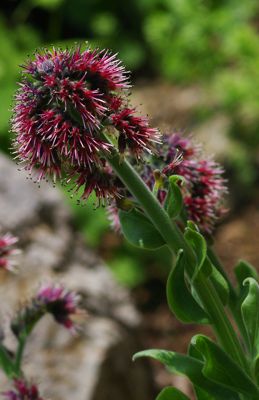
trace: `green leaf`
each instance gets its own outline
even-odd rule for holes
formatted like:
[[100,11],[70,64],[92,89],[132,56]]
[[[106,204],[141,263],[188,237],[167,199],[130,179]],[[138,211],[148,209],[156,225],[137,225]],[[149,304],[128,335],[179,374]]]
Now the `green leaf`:
[[120,222],[122,231],[126,239],[133,245],[141,248],[146,249],[154,250],[161,247],[166,243],[160,234],[148,219],[140,212],[134,209],[128,212],[120,210],[119,213]]
[[207,378],[234,391],[250,396],[251,399],[258,399],[259,393],[258,389],[250,378],[228,355],[217,345],[204,335],[197,335],[192,338],[192,343],[202,355],[204,358],[205,363],[203,367],[202,372]]
[[196,232],[199,232],[199,228],[198,227],[193,221],[189,220],[187,222],[187,229],[188,227],[191,231],[192,230]]
[[198,232],[195,230],[191,229],[189,223],[187,228],[186,228],[184,236],[187,241],[192,248],[197,257],[198,268],[200,268],[203,264],[206,258],[207,252],[207,248],[206,241],[202,235]]
[[192,277],[192,281],[198,278],[200,271],[207,277],[211,274],[212,270],[212,265],[207,256],[207,246],[205,238],[196,230],[196,226],[190,221],[188,221],[187,227],[185,231],[184,237],[192,248],[197,258],[197,264],[194,270]]
[[177,257],[175,267],[171,271],[168,278],[166,290],[167,294],[167,298],[168,304],[170,309],[180,321],[186,323],[190,323],[194,322],[202,324],[208,324],[209,322],[208,316],[199,304],[195,300],[187,286],[185,279],[185,258],[182,250],[180,250]]
[[254,373],[256,380],[256,381],[259,386],[259,355],[255,358],[254,363]]
[[183,205],[183,200],[181,190],[178,183],[179,181],[181,184],[184,182],[184,178],[182,176],[174,175],[169,177],[169,190],[165,205],[166,209],[166,210],[171,218],[176,218],[181,212]]
[[222,302],[225,306],[228,302],[229,296],[229,287],[227,282],[223,276],[218,269],[213,266],[212,267],[212,272],[210,276],[210,278]]
[[[196,394],[197,400],[213,400],[216,398],[210,394],[206,391],[197,386],[194,385],[194,389]],[[203,362],[203,358],[202,355],[193,344],[191,341],[188,348],[188,354],[192,357],[197,359]],[[239,398],[238,396],[237,398]]]
[[259,352],[259,285],[257,281],[253,278],[248,278],[244,280],[243,285],[248,287],[248,292],[241,306],[241,312],[244,323],[250,342],[251,352],[256,356]]
[[197,359],[203,363],[203,358],[201,354],[197,349],[192,342],[192,340],[189,344],[188,349],[188,355],[196,359]]
[[239,285],[240,290],[242,291],[244,279],[251,277],[255,279],[256,280],[258,280],[258,274],[254,267],[249,263],[243,260],[240,260],[237,265],[236,265],[234,270],[237,281]]
[[185,232],[185,237],[188,242],[193,249],[197,257],[197,265],[194,272],[192,277],[192,281],[199,278],[199,273],[202,272],[205,276],[210,277],[211,280],[223,304],[227,304],[229,296],[229,288],[228,284],[225,279],[219,271],[214,267],[210,261],[207,256],[207,246],[205,238],[196,230],[193,229],[189,222],[188,226]]
[[[194,268],[192,266],[186,265],[186,270],[189,276],[191,276],[191,284],[197,279],[199,279],[199,274],[202,272],[207,278],[211,274],[212,268],[211,264],[208,258],[206,257],[207,253],[207,247],[206,242],[204,238],[198,231],[195,225],[191,221],[187,221],[187,227],[185,231],[184,236],[187,241],[192,248],[197,258],[197,262]],[[193,287],[191,287],[193,296],[200,305],[200,299]]]
[[214,400],[215,398],[215,397],[211,395],[202,389],[198,388],[200,387],[194,386],[195,393],[197,398],[197,400]]
[[193,384],[204,390],[213,396],[213,400],[239,400],[239,396],[234,392],[219,385],[213,382],[205,377],[202,372],[204,365],[204,363],[192,357],[178,353],[164,350],[151,349],[151,350],[142,351],[134,355],[133,360],[135,360],[141,357],[150,357],[155,359],[159,361],[165,365],[169,371],[173,373],[187,376]]
[[172,387],[165,387],[156,398],[156,400],[191,400],[186,395],[177,389]]
[[14,366],[12,361],[9,356],[7,351],[3,345],[1,343],[0,345],[0,365],[1,367],[8,377],[11,377],[14,371]]

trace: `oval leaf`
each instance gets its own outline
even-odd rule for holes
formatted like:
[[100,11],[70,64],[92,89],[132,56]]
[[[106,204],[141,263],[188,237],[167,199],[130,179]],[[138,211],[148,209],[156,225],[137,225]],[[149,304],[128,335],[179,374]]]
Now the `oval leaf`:
[[10,357],[5,347],[1,344],[0,345],[0,366],[9,378],[10,377],[13,375],[15,370],[13,362]]
[[199,229],[198,225],[196,225],[193,221],[189,220],[187,222],[187,228],[189,228],[189,229],[194,231],[199,232]]
[[195,254],[196,254],[198,266],[200,266],[204,263],[207,253],[207,248],[206,241],[202,235],[198,232],[196,230],[190,229],[189,224],[185,231],[184,236],[187,241],[191,247],[192,247]]
[[210,277],[211,280],[223,304],[227,304],[229,297],[229,288],[228,284],[225,279],[219,271],[213,266],[211,262],[207,256],[207,246],[205,238],[196,230],[192,229],[190,223],[189,223],[184,235],[186,239],[190,245],[193,249],[197,257],[197,265],[194,272],[192,277],[192,281],[199,278],[199,273],[202,272],[205,276]]
[[[216,398],[210,394],[203,389],[202,389],[199,387],[194,385],[194,390],[196,394],[197,400],[213,400]],[[193,344],[191,341],[188,348],[188,354],[192,357],[197,359],[203,362],[203,357],[202,355]],[[239,397],[237,394],[237,399],[239,399]]]
[[172,387],[165,387],[156,398],[156,400],[191,400],[186,395],[177,389]]
[[148,249],[153,250],[161,247],[166,243],[160,234],[152,224],[145,216],[145,215],[138,211],[134,209],[128,212],[120,210],[119,215],[122,232],[127,240],[133,245],[144,249]]
[[208,316],[202,308],[196,301],[189,290],[186,284],[184,273],[185,269],[185,258],[182,250],[180,250],[177,257],[175,266],[170,273],[167,282],[166,291],[168,304],[170,309],[180,321],[186,323],[190,323],[194,322],[202,324],[208,324],[209,322]]
[[245,279],[250,277],[256,279],[254,280],[258,280],[258,274],[254,267],[249,263],[243,260],[240,260],[237,265],[236,265],[234,270],[237,281],[239,285],[240,290],[242,291],[243,287],[243,283]]
[[204,365],[202,372],[207,378],[232,390],[250,396],[250,398],[255,400],[259,398],[259,391],[258,389],[250,378],[228,355],[217,345],[204,335],[197,335],[192,338],[192,343],[202,355],[204,358]]
[[174,175],[169,177],[169,191],[166,200],[165,206],[166,210],[171,218],[176,218],[181,212],[183,205],[183,200],[181,190],[178,183],[179,182],[183,183],[184,179],[182,176]]
[[[197,400],[214,400],[215,398],[215,397],[209,394],[205,391],[196,386],[194,386],[195,393],[197,398]],[[238,396],[237,398],[239,398]]]
[[254,363],[254,373],[256,380],[256,381],[259,386],[259,355],[255,358]]
[[229,295],[229,287],[227,282],[223,276],[218,269],[213,266],[212,267],[212,272],[210,276],[210,280],[211,280],[223,304],[224,305],[226,305],[228,303]]
[[243,283],[243,285],[248,287],[248,292],[241,306],[241,312],[244,323],[249,338],[251,350],[255,357],[259,352],[259,285],[257,281],[253,278],[247,278]]
[[187,376],[193,384],[206,391],[207,393],[212,395],[213,400],[239,400],[239,396],[234,392],[225,388],[222,386],[215,383],[208,379],[203,375],[202,370],[204,366],[204,363],[192,357],[187,356],[179,353],[168,351],[162,350],[153,349],[149,350],[142,351],[134,355],[133,360],[135,360],[141,357],[151,357],[164,364],[170,372],[178,374]]
[[192,274],[192,281],[193,281],[198,278],[200,272],[203,271],[202,272],[205,276],[209,276],[211,273],[212,269],[211,264],[208,258],[207,257],[207,246],[205,238],[195,229],[195,230],[190,227],[193,225],[189,220],[188,224],[184,234],[184,236],[187,241],[192,248],[197,258],[197,263],[195,268]]

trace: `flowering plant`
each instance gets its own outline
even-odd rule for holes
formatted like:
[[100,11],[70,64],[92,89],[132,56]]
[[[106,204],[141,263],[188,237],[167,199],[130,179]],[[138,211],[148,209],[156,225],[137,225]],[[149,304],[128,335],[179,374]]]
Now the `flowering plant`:
[[[1,332],[2,336],[0,346],[0,367],[9,379],[11,379],[13,384],[13,389],[2,393],[7,400],[43,400],[40,396],[37,386],[28,382],[24,376],[22,368],[22,357],[26,343],[33,329],[42,317],[48,313],[52,315],[55,321],[67,328],[70,332],[75,333],[77,328],[72,319],[74,315],[82,312],[79,308],[79,298],[76,294],[65,289],[62,285],[47,283],[39,288],[35,295],[25,305],[20,308],[10,322],[10,328],[17,341],[16,351],[13,353],[3,344],[4,332]],[[18,239],[10,234],[6,234],[0,237],[0,268],[9,271],[13,271],[14,265],[13,255],[20,251],[13,247],[17,243]]]
[[[226,190],[222,168],[211,159],[204,157],[202,149],[190,139],[175,133],[162,136],[157,129],[150,127],[148,119],[139,115],[129,102],[129,77],[115,56],[107,52],[76,47],[70,50],[47,50],[36,54],[33,60],[24,65],[21,86],[16,93],[12,129],[16,134],[14,145],[16,156],[37,182],[47,178],[67,184],[76,192],[80,192],[81,201],[85,202],[91,193],[95,192],[98,204],[107,205],[112,225],[123,233],[127,240],[136,246],[153,250],[166,245],[174,255],[174,264],[167,283],[167,296],[169,307],[179,320],[185,323],[207,324],[211,326],[216,336],[215,340],[199,334],[192,338],[187,355],[165,350],[152,349],[137,353],[134,358],[151,357],[160,361],[173,373],[185,374],[192,383],[198,400],[259,399],[259,306],[259,288],[257,275],[252,266],[242,260],[236,267],[237,287],[233,286],[220,262],[212,250],[210,238],[216,221],[225,211],[222,205],[222,197]],[[59,288],[44,288],[14,321],[12,327],[19,340],[33,328],[35,321],[42,312],[51,312],[57,321],[70,328],[71,324],[69,314],[75,311],[74,298],[66,294]],[[174,387],[167,387],[159,395],[157,400],[187,400],[187,396]],[[14,389],[21,392],[19,380]],[[15,391],[11,391],[8,398],[15,398]],[[16,366],[19,372],[19,357]]]

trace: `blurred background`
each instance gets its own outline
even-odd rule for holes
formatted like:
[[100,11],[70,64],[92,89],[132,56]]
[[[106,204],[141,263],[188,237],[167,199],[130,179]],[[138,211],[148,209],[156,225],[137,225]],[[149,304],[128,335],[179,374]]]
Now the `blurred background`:
[[[37,48],[52,46],[69,46],[75,43],[89,42],[90,46],[106,47],[117,53],[132,74],[133,87],[132,91],[133,103],[150,116],[153,125],[165,130],[181,130],[192,133],[216,159],[224,164],[229,181],[230,191],[227,201],[231,210],[217,231],[216,246],[222,258],[231,269],[237,258],[242,257],[255,264],[258,258],[256,243],[252,243],[259,225],[258,197],[259,165],[259,4],[257,0],[224,0],[130,0],[126,2],[114,0],[1,0],[0,11],[0,149],[8,155],[12,137],[8,131],[12,98],[19,75],[19,64]],[[142,333],[146,346],[167,347],[185,349],[188,327],[181,328],[168,315],[164,294],[164,284],[170,265],[170,255],[164,250],[154,253],[137,250],[123,241],[120,237],[111,232],[104,209],[93,210],[91,206],[80,207],[65,194],[64,199],[70,208],[77,228],[84,235],[87,245],[105,260],[117,282],[129,289],[135,305],[142,316],[143,328]],[[158,368],[155,372],[157,388],[169,379]],[[228,249],[224,248],[227,241]]]

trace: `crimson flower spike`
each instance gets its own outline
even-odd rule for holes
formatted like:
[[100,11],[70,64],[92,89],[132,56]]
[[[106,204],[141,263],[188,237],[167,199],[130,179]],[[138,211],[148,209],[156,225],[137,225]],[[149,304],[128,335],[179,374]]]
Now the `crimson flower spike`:
[[[223,205],[223,198],[227,191],[226,182],[223,176],[224,171],[222,167],[212,159],[204,155],[201,146],[197,144],[189,137],[185,137],[177,133],[174,133],[163,136],[163,144],[156,147],[156,158],[151,155],[145,166],[134,165],[138,169],[139,167],[141,177],[148,187],[152,190],[155,184],[154,170],[158,169],[164,176],[176,175],[180,175],[184,178],[185,184],[181,186],[182,195],[188,219],[196,223],[201,231],[209,234],[212,232],[217,221],[226,211]],[[112,227],[116,232],[120,231],[120,224],[118,216],[118,211],[121,201],[113,201],[108,208],[108,216]],[[164,204],[168,192],[168,188],[166,185],[158,190],[157,197],[161,204]],[[125,187],[121,186],[119,192],[120,198],[131,198]]]
[[[23,67],[22,81],[15,95],[12,123],[12,130],[16,135],[14,142],[14,150],[19,161],[30,174],[36,173],[35,178],[37,182],[49,177],[55,182],[60,179],[64,182],[74,182],[76,192],[82,188],[82,200],[86,199],[93,191],[101,203],[117,196],[117,191],[113,184],[109,187],[106,183],[107,171],[107,163],[104,158],[115,149],[122,153],[128,152],[139,158],[144,151],[151,151],[159,139],[158,129],[149,127],[148,119],[137,115],[135,110],[128,107],[129,75],[115,55],[106,50],[102,51],[87,48],[83,51],[79,45],[70,50],[55,49],[42,51],[35,54],[34,59],[28,61]],[[108,140],[104,133],[114,135],[117,140]],[[92,178],[98,175],[99,180],[95,183]]]

